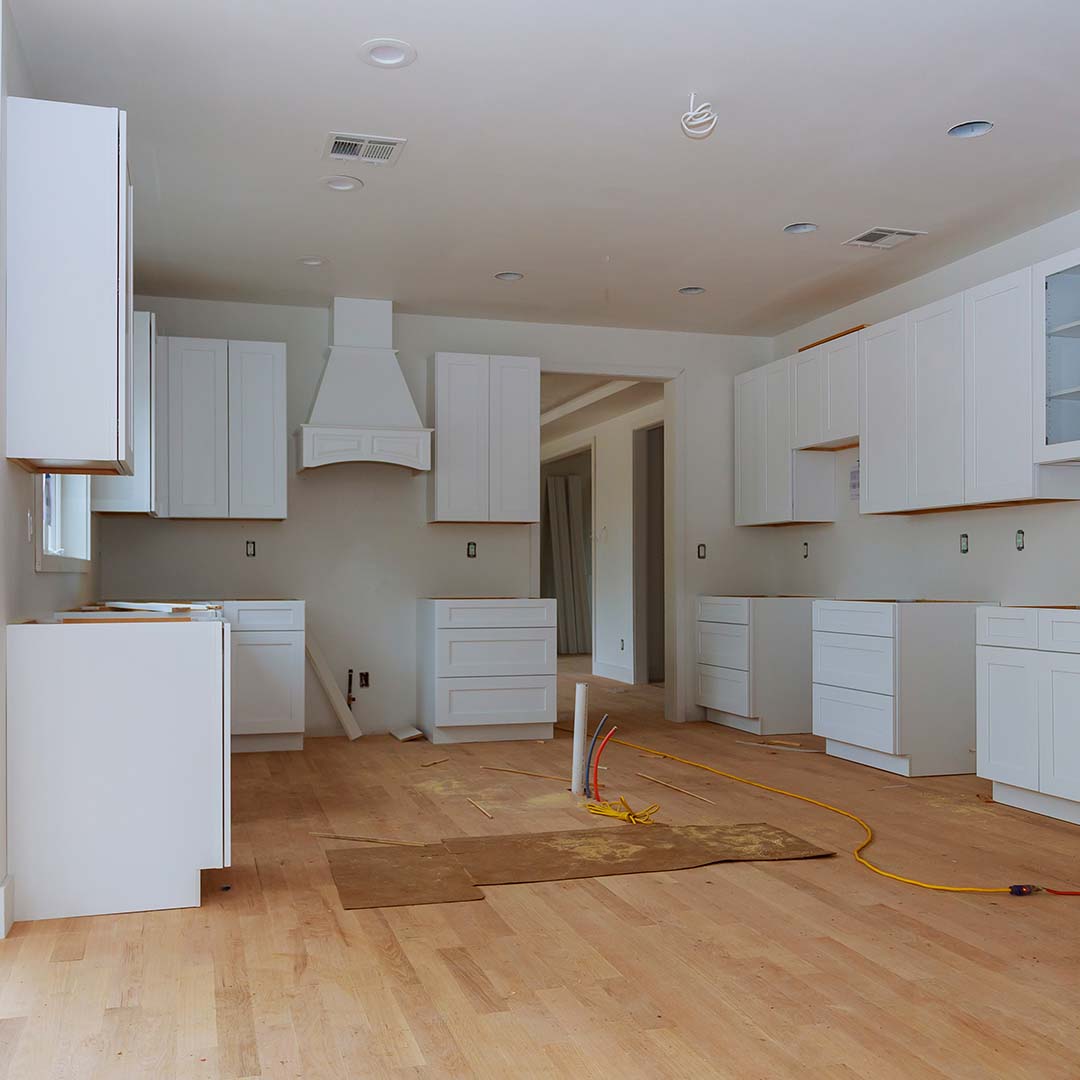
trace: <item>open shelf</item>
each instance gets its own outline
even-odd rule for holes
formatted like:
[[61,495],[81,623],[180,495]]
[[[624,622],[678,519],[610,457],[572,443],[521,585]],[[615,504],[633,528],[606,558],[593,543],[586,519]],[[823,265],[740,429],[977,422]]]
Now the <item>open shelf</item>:
[[1048,328],[1047,333],[1048,336],[1059,337],[1080,338],[1080,320],[1076,320],[1071,322]]
[[1074,386],[1047,394],[1047,400],[1070,400],[1075,401],[1080,400],[1080,386]]

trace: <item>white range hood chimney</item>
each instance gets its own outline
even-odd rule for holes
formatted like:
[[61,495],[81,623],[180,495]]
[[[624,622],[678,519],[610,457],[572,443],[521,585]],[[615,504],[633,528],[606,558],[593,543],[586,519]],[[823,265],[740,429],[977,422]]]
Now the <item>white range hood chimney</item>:
[[392,346],[392,301],[335,297],[331,310],[331,343],[327,361],[308,423],[297,430],[299,470],[343,462],[375,461],[401,465],[417,471],[430,470],[431,429],[422,424]]

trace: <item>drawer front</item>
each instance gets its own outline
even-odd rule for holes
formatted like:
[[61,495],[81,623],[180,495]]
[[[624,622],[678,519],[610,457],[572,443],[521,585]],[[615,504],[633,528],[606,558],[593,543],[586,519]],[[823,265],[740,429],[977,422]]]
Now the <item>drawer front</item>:
[[813,733],[819,736],[886,753],[896,753],[895,697],[814,683],[813,689]]
[[1046,651],[1080,653],[1080,611],[1060,610],[1048,610],[1038,610],[1038,649]]
[[501,599],[470,599],[434,600],[436,628],[556,627],[556,600],[550,599],[505,598]]
[[698,596],[697,601],[697,618],[699,622],[749,624],[750,601],[747,597],[728,597]]
[[827,633],[815,631],[813,635],[813,682],[882,694],[891,695],[895,693],[894,642],[889,638],[849,634]]
[[697,668],[697,704],[709,708],[747,717],[751,716],[749,694],[749,672],[721,667],[699,664]]
[[698,622],[697,627],[697,661],[702,664],[712,665],[748,671],[750,664],[749,627],[745,625],[703,622]]
[[976,609],[976,644],[1033,649],[1038,648],[1039,624],[1039,612],[1033,609],[981,606]]
[[276,601],[232,600],[223,602],[224,616],[235,631],[302,631],[305,627],[305,601],[287,600]]
[[896,605],[892,603],[848,601],[814,600],[813,605],[813,629],[828,632],[887,637],[895,637]]
[[435,726],[440,727],[466,727],[488,725],[528,724],[554,724],[556,720],[556,676],[483,677],[481,678],[441,678],[435,680]]
[[437,677],[556,675],[557,651],[556,628],[549,628],[443,629],[436,631],[435,672]]

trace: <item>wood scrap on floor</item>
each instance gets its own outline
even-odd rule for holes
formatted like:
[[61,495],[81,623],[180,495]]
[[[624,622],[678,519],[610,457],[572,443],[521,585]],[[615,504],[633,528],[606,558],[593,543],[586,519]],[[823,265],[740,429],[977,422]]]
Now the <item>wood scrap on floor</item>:
[[711,805],[717,805],[714,801],[703,796],[677,786],[647,774],[637,773],[636,775],[647,780]]
[[393,737],[399,741],[405,742],[419,739],[424,737],[423,732],[416,728],[411,726],[401,727],[390,732]]
[[489,819],[493,819],[493,815],[478,803],[471,798],[467,797],[467,801]]
[[790,752],[814,754],[822,754],[826,751],[816,748],[810,748],[787,744],[779,744],[771,742],[762,742],[743,740],[735,740],[737,745],[751,746],[779,752]]
[[494,771],[557,781],[569,784],[572,780],[567,777],[563,777],[542,773],[503,767],[486,766],[482,766],[483,770]]
[[319,838],[343,841],[358,842],[386,845],[414,847],[425,847],[424,843],[404,840],[355,835],[318,832],[313,832],[309,834]]
[[443,758],[423,763],[419,766],[422,768],[427,768],[444,763],[450,760],[449,758]]

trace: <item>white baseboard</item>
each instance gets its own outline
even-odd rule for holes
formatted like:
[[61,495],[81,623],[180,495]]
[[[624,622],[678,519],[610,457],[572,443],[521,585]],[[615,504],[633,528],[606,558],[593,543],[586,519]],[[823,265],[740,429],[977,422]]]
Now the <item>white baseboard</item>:
[[593,675],[633,685],[634,681],[632,668],[601,662],[594,659],[593,666]]
[[912,776],[910,758],[853,745],[826,738],[826,754],[902,776]]
[[1080,825],[1080,803],[1067,799],[1013,786],[994,781],[992,787],[994,801],[1030,812]]
[[266,752],[295,751],[303,749],[303,734],[261,734],[239,735],[234,734],[231,738],[231,753],[256,752]]
[[0,931],[0,937],[6,938],[10,932],[14,919],[14,904],[13,881],[12,875],[8,873],[0,884]]

